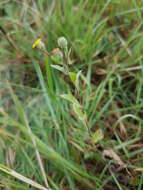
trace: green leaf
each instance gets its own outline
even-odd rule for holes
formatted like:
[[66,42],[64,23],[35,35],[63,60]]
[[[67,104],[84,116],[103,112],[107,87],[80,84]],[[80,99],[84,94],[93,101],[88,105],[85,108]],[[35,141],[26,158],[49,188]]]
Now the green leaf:
[[59,95],[64,99],[65,99],[74,104],[78,106],[79,107],[81,107],[79,103],[72,94],[61,94],[63,95]]
[[77,104],[73,104],[73,109],[79,120],[81,120],[84,124],[86,119],[86,114],[83,113],[81,109],[82,108],[77,105]]
[[69,77],[74,84],[76,80],[76,73],[72,72],[69,72]]
[[96,143],[103,139],[104,137],[103,131],[100,129],[98,129],[93,135],[91,140],[92,140],[93,143]]
[[60,60],[56,57],[55,56],[51,56],[52,61],[57,64],[62,65],[63,64],[61,60]]
[[54,93],[53,87],[54,89],[53,84],[52,71],[50,66],[50,62],[48,57],[46,56],[45,55],[44,59],[46,67],[46,72],[48,84],[49,90],[51,95],[55,94]]
[[62,66],[56,65],[51,64],[51,67],[55,69],[64,73],[65,75],[66,72],[64,68]]
[[[78,90],[80,90],[79,83],[79,79],[82,75],[82,71],[81,70],[77,72],[76,77],[75,85]],[[84,82],[85,82],[85,81],[84,80]]]
[[54,112],[53,107],[51,103],[51,101],[46,87],[46,83],[45,83],[43,75],[40,67],[38,63],[34,61],[32,62],[36,71],[37,75],[38,76],[42,91],[44,94],[44,98],[45,96],[46,103],[49,109],[49,110],[51,113],[53,120],[56,120],[56,117]]

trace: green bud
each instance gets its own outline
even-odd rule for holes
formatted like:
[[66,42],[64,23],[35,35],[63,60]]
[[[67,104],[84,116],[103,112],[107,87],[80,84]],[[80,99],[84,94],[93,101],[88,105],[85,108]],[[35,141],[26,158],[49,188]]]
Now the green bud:
[[67,49],[68,42],[67,41],[65,37],[62,37],[58,38],[58,46],[62,49]]

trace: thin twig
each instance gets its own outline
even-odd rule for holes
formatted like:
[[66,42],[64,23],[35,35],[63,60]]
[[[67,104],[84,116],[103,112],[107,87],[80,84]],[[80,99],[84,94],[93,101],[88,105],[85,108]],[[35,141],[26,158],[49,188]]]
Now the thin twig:
[[12,47],[13,48],[18,52],[18,48],[17,47],[13,41],[10,37],[2,26],[0,26],[0,30],[7,40]]
[[128,48],[124,38],[116,31],[114,31],[115,34],[121,43],[122,46],[124,47],[130,57],[132,54],[132,53],[130,49],[131,48]]

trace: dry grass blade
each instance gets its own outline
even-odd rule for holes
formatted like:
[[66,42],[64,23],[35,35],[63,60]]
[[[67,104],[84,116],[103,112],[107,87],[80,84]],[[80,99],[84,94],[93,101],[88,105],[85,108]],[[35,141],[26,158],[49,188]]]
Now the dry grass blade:
[[122,47],[124,47],[129,56],[133,55],[132,54],[131,50],[128,48],[126,43],[122,36],[116,31],[115,33],[118,39],[120,40]]
[[0,170],[18,179],[21,181],[26,183],[38,189],[43,190],[49,190],[36,182],[20,174],[15,171],[10,169],[6,167],[1,164],[0,165]]
[[119,121],[119,126],[121,134],[126,137],[127,135],[126,129],[123,122],[121,121],[123,120],[119,120],[121,116],[121,114],[118,109],[117,103],[116,103],[113,105],[114,109],[117,109],[117,113],[116,111],[115,114],[117,117]]
[[28,13],[27,12],[27,8],[28,8],[27,4],[27,0],[23,0],[23,5],[20,16],[20,20],[22,20],[24,16],[24,14]]
[[[46,186],[48,190],[50,190],[47,180],[46,175],[46,173],[44,169],[43,164],[41,159],[40,154],[37,148],[36,142],[33,136],[31,135],[31,139],[35,149],[35,151],[37,158],[38,163],[42,174],[45,185]],[[32,132],[27,119],[25,116],[26,125],[30,135],[31,134],[32,134]]]
[[143,69],[143,68],[142,64],[141,66],[129,67],[121,70],[121,71],[125,71],[129,72],[130,71],[134,71]]
[[106,156],[113,159],[116,163],[117,164],[122,167],[123,167],[127,166],[125,164],[115,152],[111,149],[105,149],[103,152],[103,156],[105,157]]
[[139,172],[143,172],[143,168],[136,168],[135,171]]

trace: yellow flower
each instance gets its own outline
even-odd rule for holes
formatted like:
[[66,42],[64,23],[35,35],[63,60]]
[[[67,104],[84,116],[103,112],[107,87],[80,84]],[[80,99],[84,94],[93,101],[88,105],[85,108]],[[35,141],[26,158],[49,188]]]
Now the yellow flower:
[[41,41],[41,38],[39,38],[33,43],[32,47],[33,49],[37,47]]

